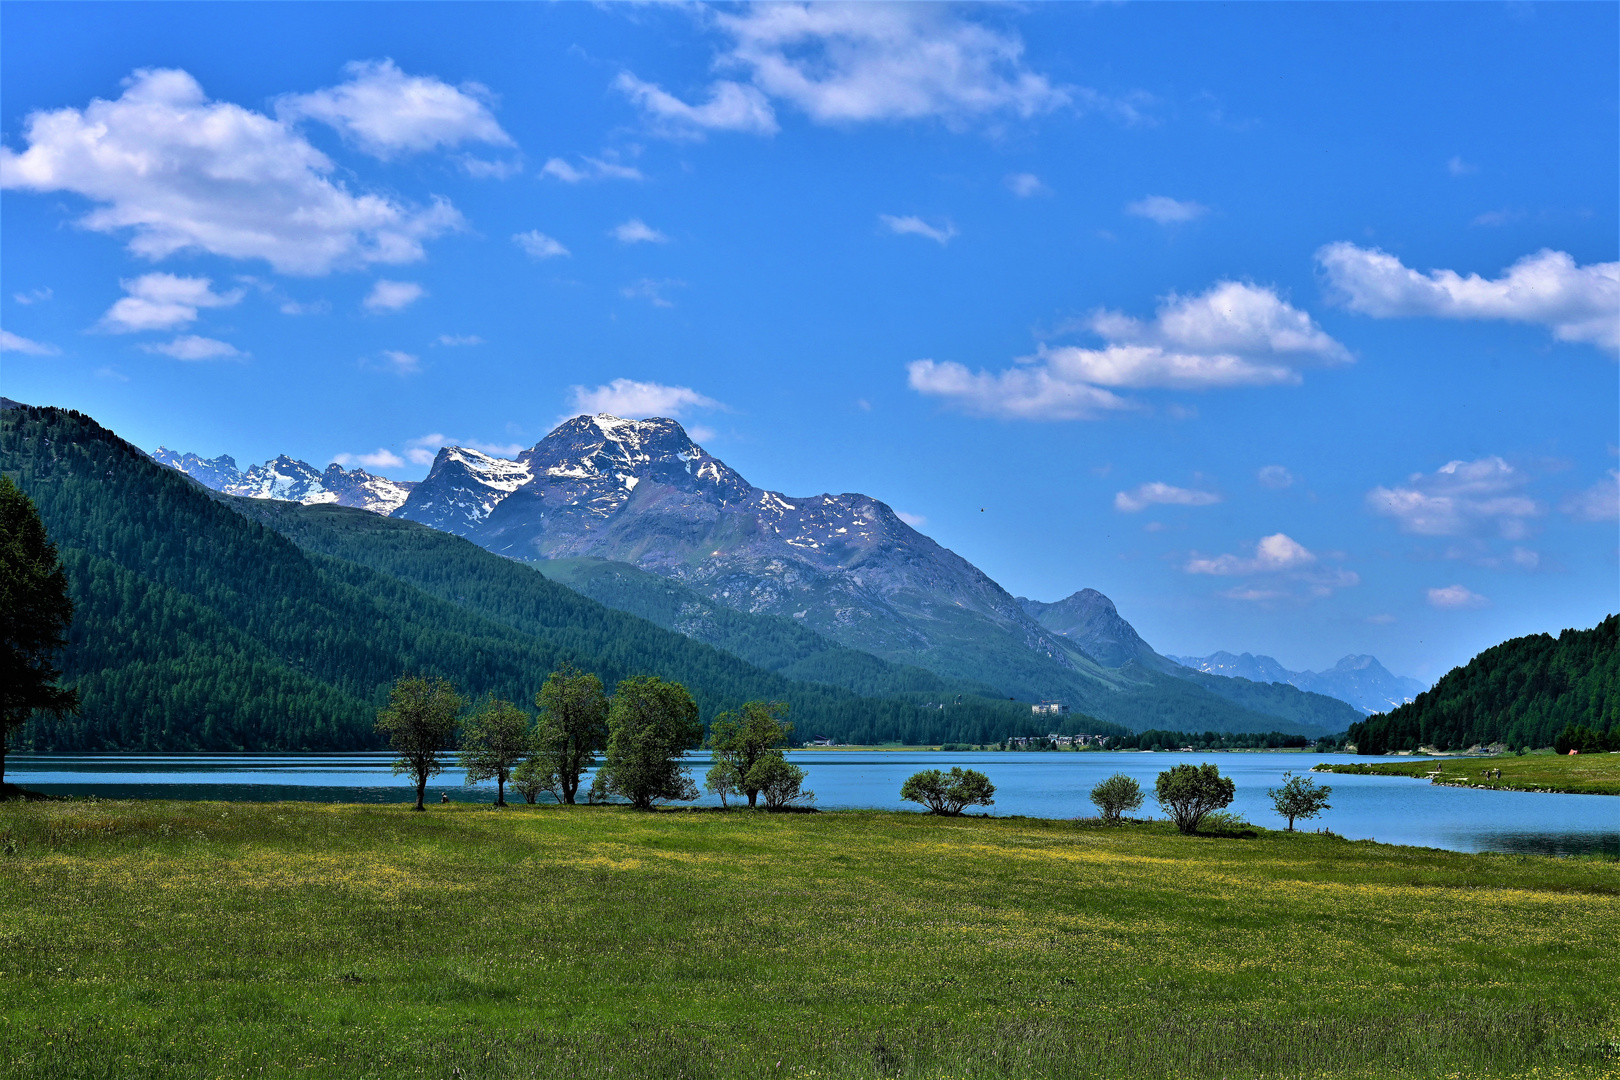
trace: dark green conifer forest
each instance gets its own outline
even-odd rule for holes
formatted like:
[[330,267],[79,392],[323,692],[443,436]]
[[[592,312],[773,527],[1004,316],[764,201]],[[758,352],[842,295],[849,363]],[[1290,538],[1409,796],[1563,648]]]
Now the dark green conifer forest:
[[1613,615],[1588,630],[1566,629],[1556,638],[1546,633],[1517,638],[1483,651],[1466,665],[1452,670],[1430,689],[1411,702],[1350,727],[1347,739],[1363,754],[1382,754],[1431,746],[1445,751],[1496,743],[1517,747],[1551,747],[1566,729],[1583,729],[1599,741],[1594,747],[1620,737],[1620,651],[1617,646],[1620,618]]

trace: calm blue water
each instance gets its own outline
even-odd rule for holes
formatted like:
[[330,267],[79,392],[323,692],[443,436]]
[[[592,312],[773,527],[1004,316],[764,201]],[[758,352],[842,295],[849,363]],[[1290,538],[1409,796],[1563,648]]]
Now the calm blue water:
[[[984,771],[997,786],[994,814],[1065,818],[1095,814],[1086,794],[1099,780],[1122,771],[1150,790],[1156,774],[1174,764],[1211,762],[1236,781],[1237,797],[1231,809],[1258,825],[1281,827],[1265,796],[1288,769],[1298,773],[1337,755],[1290,753],[980,753],[799,751],[788,756],[807,771],[820,808],[916,808],[897,798],[903,779],[920,769],[968,766]],[[1317,781],[1334,787],[1331,809],[1305,827],[1324,827],[1350,838],[1469,851],[1570,854],[1600,851],[1620,855],[1620,797],[1509,792],[1440,787],[1409,778],[1316,774]],[[415,798],[407,779],[391,775],[388,755],[13,755],[7,759],[7,780],[48,793],[125,797],[396,802]],[[429,797],[437,802],[442,791],[455,801],[491,802],[494,784],[465,787],[459,770],[449,769],[429,786]],[[708,755],[691,754],[694,774],[700,781]],[[1154,812],[1150,797],[1141,814]],[[700,805],[718,805],[707,796]]]

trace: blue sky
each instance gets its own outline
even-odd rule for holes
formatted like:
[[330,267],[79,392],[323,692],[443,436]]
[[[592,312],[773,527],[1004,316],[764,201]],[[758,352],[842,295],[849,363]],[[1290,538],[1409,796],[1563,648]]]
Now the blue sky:
[[1396,671],[1432,678],[1506,636],[1596,623],[1620,595],[1616,468],[1620,428],[1619,30],[1616,5],[1105,5],[833,7],[2,4],[0,172],[0,393],[84,410],[140,446],[234,455],[243,466],[283,453],[416,479],[442,440],[512,452],[578,410],[675,415],[753,483],[792,494],[857,490],[883,499],[1016,593],[1047,600],[1098,587],[1161,652],[1261,651],[1299,669],[1370,651]]

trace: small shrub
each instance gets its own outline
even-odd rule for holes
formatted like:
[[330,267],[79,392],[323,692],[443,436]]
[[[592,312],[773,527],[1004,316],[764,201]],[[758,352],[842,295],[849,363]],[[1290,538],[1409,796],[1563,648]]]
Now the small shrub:
[[1200,821],[1200,830],[1206,833],[1254,835],[1254,826],[1240,814],[1222,810],[1208,813]]
[[905,781],[900,793],[902,799],[927,805],[932,813],[954,816],[960,815],[968,805],[993,805],[994,786],[984,773],[953,767],[948,774],[936,769],[916,773]]
[[814,793],[803,789],[802,785],[806,775],[804,769],[787,762],[780,751],[774,751],[761,758],[750,771],[747,779],[750,786],[754,786],[765,801],[767,810],[779,810],[798,805],[807,805],[814,802]]
[[1117,773],[1099,783],[1090,791],[1090,800],[1100,809],[1104,822],[1117,825],[1125,812],[1139,810],[1144,798],[1140,786],[1136,780],[1122,773]]
[[1209,813],[1229,806],[1235,796],[1235,783],[1229,778],[1220,776],[1217,767],[1212,764],[1196,765],[1182,763],[1157,776],[1155,787],[1156,799],[1184,835],[1196,833],[1200,821]]

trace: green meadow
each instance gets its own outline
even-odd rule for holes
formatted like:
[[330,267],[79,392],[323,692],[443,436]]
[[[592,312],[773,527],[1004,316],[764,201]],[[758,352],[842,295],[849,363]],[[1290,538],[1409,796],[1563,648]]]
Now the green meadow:
[[[1317,765],[1314,771],[1380,775],[1396,775],[1430,779],[1437,784],[1531,791],[1620,795],[1620,754],[1553,755],[1547,752],[1522,755],[1503,755],[1490,757],[1412,758],[1372,762],[1336,762]],[[1501,772],[1500,777],[1484,775],[1487,770]]]
[[1460,854],[1257,829],[1238,837],[1181,836],[1168,826],[849,812],[810,814],[438,805],[419,815],[399,806],[87,801],[0,804],[0,1072],[9,1077],[538,1077],[603,1078],[1353,1077],[1620,1076],[1620,862]]

